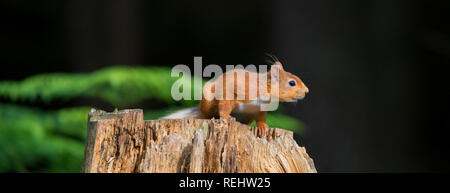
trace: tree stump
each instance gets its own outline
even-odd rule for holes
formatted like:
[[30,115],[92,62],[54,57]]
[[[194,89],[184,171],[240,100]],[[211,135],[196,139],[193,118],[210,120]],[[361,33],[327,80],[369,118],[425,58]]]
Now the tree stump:
[[299,147],[293,138],[293,132],[281,129],[270,128],[265,137],[256,137],[256,128],[241,124],[232,119],[188,119],[166,120],[143,120],[143,111],[139,109],[133,109],[108,113],[104,111],[93,111],[89,113],[88,130],[84,159],[81,172],[90,172],[114,173],[118,172],[135,173],[173,173],[177,172],[206,173],[210,172],[225,173],[239,172],[244,173],[263,173],[267,172],[278,173],[307,173],[316,172],[313,161],[308,155],[304,147]]

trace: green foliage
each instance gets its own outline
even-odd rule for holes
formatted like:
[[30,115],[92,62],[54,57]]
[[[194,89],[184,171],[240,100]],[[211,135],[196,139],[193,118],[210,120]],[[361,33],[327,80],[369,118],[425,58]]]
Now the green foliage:
[[[179,78],[175,77],[171,77],[171,72],[169,68],[159,67],[137,67],[133,68],[119,67],[111,67],[88,74],[66,74],[62,73],[44,74],[33,76],[22,81],[6,81],[0,82],[0,97],[8,98],[13,101],[26,101],[33,102],[39,100],[45,103],[49,103],[54,100],[69,100],[78,97],[86,97],[99,98],[121,108],[134,104],[145,99],[151,99],[173,105],[175,102],[171,96],[171,90],[172,84]],[[194,101],[184,100],[180,103],[190,105],[194,104]],[[186,79],[179,79],[183,82],[188,83],[192,80]],[[201,90],[201,86],[195,88]]]
[[[58,73],[50,74],[43,74],[30,77],[22,81],[0,81],[0,98],[11,100],[10,104],[0,103],[0,172],[79,172],[83,158],[88,114],[90,107],[74,107],[55,110],[45,110],[30,106],[19,105],[23,102],[31,103],[38,102],[49,104],[57,100],[67,101],[79,97],[83,97],[100,99],[120,108],[126,108],[143,100],[149,100],[166,104],[167,108],[159,109],[144,110],[144,119],[149,120],[158,118],[185,107],[195,105],[196,101],[185,101],[175,102],[170,95],[170,90],[174,81],[180,81],[184,83],[192,83],[192,79],[181,79],[170,77],[170,68],[156,67],[137,67],[133,68],[117,67],[111,67],[91,73],[79,74]],[[285,128],[301,134],[304,130],[305,126],[297,120],[277,112],[268,114],[267,123],[272,127]]]
[[[305,131],[307,127],[301,122],[295,119],[280,113],[268,113],[267,117],[266,122],[270,127],[275,128],[280,128],[290,130],[294,132],[299,134],[303,134]],[[254,122],[253,125],[255,125]]]
[[0,171],[23,172],[35,171],[38,172],[79,172],[83,155],[84,145],[84,140],[86,133],[87,114],[90,108],[82,107],[63,109],[52,112],[47,112],[42,110],[8,104],[0,104]]

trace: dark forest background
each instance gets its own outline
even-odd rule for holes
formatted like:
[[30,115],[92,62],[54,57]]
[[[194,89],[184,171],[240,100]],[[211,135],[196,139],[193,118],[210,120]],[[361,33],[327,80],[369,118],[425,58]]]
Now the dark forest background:
[[[22,80],[32,75],[55,72],[90,72],[114,65],[137,66],[174,66],[178,64],[193,64],[193,56],[203,56],[203,64],[235,65],[262,64],[264,51],[278,56],[284,64],[286,70],[299,75],[310,89],[309,95],[295,105],[284,105],[288,114],[302,121],[309,129],[301,135],[295,135],[299,144],[306,147],[319,172],[411,172],[450,171],[449,114],[448,68],[450,57],[450,42],[449,5],[437,1],[383,0],[346,0],[290,1],[286,0],[268,1],[152,1],[138,0],[130,1],[110,0],[106,1],[60,0],[35,1],[15,0],[3,0],[0,4],[0,48],[1,80]],[[68,102],[47,104],[32,104],[43,109],[56,109],[62,106],[95,105],[106,110],[113,110],[114,106],[93,99],[75,99]],[[151,108],[156,105],[151,101],[144,101],[134,106],[142,108]],[[10,101],[2,97],[2,102]]]

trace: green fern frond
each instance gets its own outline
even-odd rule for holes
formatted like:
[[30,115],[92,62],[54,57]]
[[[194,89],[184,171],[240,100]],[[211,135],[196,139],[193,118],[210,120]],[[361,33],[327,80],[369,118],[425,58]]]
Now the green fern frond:
[[84,148],[84,142],[86,134],[87,113],[89,112],[89,108],[83,107],[71,108],[54,111],[45,111],[33,108],[26,107],[8,104],[0,104],[0,172],[79,172],[81,164]]
[[[9,99],[14,102],[19,101],[26,101],[30,102],[41,101],[45,103],[49,103],[54,100],[69,100],[78,97],[84,97],[99,98],[106,101],[115,106],[120,107],[125,107],[136,103],[145,99],[150,99],[164,102],[167,104],[176,104],[171,95],[171,88],[173,83],[180,78],[172,77],[170,68],[162,67],[135,67],[133,68],[117,66],[108,68],[91,73],[85,74],[70,74],[60,73],[44,74],[33,76],[22,81],[4,81],[0,82],[0,97]],[[179,102],[183,105],[191,105],[196,102],[189,100],[183,100]],[[183,79],[178,80],[188,84],[194,80]],[[201,86],[196,87],[192,87],[192,94],[195,90],[201,90]]]

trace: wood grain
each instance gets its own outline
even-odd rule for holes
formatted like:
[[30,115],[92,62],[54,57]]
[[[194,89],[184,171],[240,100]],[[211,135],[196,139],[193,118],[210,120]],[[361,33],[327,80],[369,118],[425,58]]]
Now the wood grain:
[[239,172],[244,173],[262,173],[266,172],[279,173],[311,173],[316,171],[313,161],[308,155],[304,147],[299,147],[293,138],[293,133],[286,130],[274,128],[269,129],[266,136],[256,137],[256,129],[247,125],[241,124],[233,119],[200,119],[184,120],[180,119],[172,120],[143,120],[143,111],[139,109],[132,109],[108,113],[104,111],[92,111],[89,115],[88,128],[85,155],[81,171],[92,173],[114,173],[118,172],[135,173],[172,173],[179,172],[206,173],[210,172],[225,173]]

